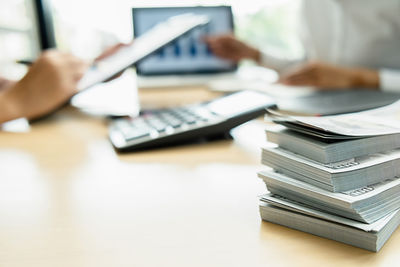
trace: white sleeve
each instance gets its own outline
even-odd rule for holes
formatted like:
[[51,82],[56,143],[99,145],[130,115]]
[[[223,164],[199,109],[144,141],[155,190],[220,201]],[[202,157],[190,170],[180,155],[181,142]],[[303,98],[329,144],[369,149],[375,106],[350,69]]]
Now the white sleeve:
[[400,70],[390,69],[382,69],[379,71],[380,81],[380,87],[382,91],[393,92],[400,92]]
[[265,67],[270,68],[275,70],[279,73],[283,72],[287,69],[292,67],[300,63],[304,62],[305,59],[291,59],[282,57],[278,57],[262,50],[259,64]]

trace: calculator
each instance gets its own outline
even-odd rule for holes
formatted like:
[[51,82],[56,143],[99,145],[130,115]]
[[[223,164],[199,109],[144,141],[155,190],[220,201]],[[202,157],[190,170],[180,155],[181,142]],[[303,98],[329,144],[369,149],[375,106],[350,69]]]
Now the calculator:
[[123,118],[112,121],[109,128],[109,137],[114,147],[120,151],[130,151],[147,149],[176,144],[202,138],[210,138],[227,134],[233,128],[243,123],[258,117],[266,113],[266,109],[275,107],[275,101],[269,96],[261,92],[253,91],[243,91],[221,97],[214,100],[200,103],[177,107],[144,111],[140,116],[132,118]]

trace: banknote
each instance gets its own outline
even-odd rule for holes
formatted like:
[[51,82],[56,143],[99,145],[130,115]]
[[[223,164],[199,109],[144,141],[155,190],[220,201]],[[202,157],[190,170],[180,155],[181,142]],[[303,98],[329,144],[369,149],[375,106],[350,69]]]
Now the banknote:
[[353,227],[364,231],[371,232],[379,232],[395,214],[400,211],[397,210],[378,220],[371,224],[363,223],[342,217],[327,213],[321,210],[316,209],[286,198],[276,195],[270,194],[266,194],[261,196],[261,201],[267,203],[289,210],[311,216],[330,221]]
[[400,149],[396,149],[390,151],[361,156],[334,163],[321,163],[281,148],[277,147],[266,146],[262,148],[262,163],[267,166],[287,175],[300,180],[307,181],[312,180],[325,185],[331,185],[332,189],[324,188],[335,192],[340,191],[345,191],[380,182],[400,175]]
[[396,149],[384,152],[376,153],[357,157],[337,162],[324,164],[310,159],[300,155],[281,148],[277,146],[265,146],[262,148],[263,154],[263,161],[267,162],[275,160],[287,163],[288,162],[299,167],[308,167],[328,173],[334,174],[350,172],[376,166],[388,162],[394,165],[400,165],[400,149]]
[[283,174],[278,173],[271,170],[264,170],[259,172],[259,177],[263,179],[266,184],[295,192],[299,192],[309,198],[312,198],[322,202],[328,202],[346,208],[350,208],[361,204],[358,204],[373,198],[383,198],[391,193],[394,196],[399,195],[395,192],[400,192],[400,177],[395,177],[378,183],[365,186],[352,190],[341,192],[331,192],[301,181],[289,177]]
[[269,110],[270,119],[278,123],[287,122],[298,127],[304,127],[314,129],[328,133],[346,136],[362,137],[393,134],[400,133],[400,100],[387,106],[366,111],[338,115],[317,117],[308,116],[287,116],[275,111]]

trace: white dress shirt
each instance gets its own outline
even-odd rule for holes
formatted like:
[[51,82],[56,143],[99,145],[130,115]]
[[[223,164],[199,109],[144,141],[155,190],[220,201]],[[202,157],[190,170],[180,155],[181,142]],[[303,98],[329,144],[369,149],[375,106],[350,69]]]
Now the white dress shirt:
[[400,92],[400,0],[303,0],[301,11],[300,34],[306,53],[306,58],[293,60],[275,57],[264,51],[262,57],[262,64],[280,71],[301,61],[319,61],[349,67],[364,67],[378,70],[380,75],[380,85],[382,90]]

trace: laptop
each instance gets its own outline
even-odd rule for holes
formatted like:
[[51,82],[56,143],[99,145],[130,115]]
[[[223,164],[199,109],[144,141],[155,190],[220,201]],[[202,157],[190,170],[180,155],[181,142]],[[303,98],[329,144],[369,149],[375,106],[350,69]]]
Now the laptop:
[[204,85],[211,80],[216,79],[235,77],[235,73],[237,66],[235,63],[217,58],[212,53],[202,40],[202,36],[232,33],[234,29],[232,10],[230,6],[197,6],[193,7],[163,7],[133,8],[132,10],[134,37],[139,37],[156,24],[173,16],[190,13],[209,16],[210,22],[204,27],[199,28],[180,38],[155,54],[141,61],[136,65],[138,76],[138,84],[140,88],[168,87],[172,87]]
[[348,90],[329,90],[309,92],[310,94],[298,97],[297,96],[291,97],[278,97],[276,98],[279,110],[291,113],[306,115],[332,115],[355,112],[376,108],[394,103],[400,99],[400,93],[377,91],[359,88],[361,89]]

